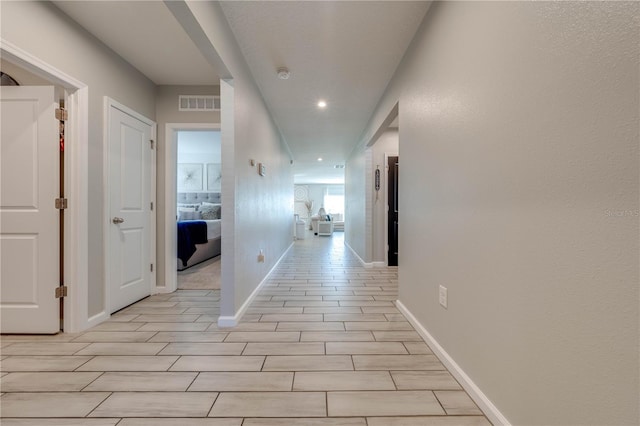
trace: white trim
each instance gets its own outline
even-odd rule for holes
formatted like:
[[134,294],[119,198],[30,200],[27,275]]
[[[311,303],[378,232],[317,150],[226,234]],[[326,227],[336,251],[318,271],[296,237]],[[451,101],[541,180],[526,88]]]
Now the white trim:
[[452,374],[487,417],[493,425],[498,425],[511,426],[510,422],[498,409],[472,380],[436,340],[405,306],[400,300],[396,300],[396,306],[421,336],[441,362],[443,363]]
[[65,280],[69,289],[68,296],[64,300],[63,328],[65,332],[78,332],[90,327],[88,315],[88,144],[81,141],[88,141],[88,88],[84,87],[67,96],[66,105],[69,115],[65,129],[67,141],[65,141],[65,197],[70,200],[69,207],[65,212],[64,269]]
[[10,42],[0,37],[0,55],[3,59],[20,66],[52,83],[66,88],[66,104],[69,111],[69,119],[66,124],[65,166],[65,195],[69,202],[69,206],[65,213],[64,250],[64,280],[69,289],[68,296],[64,298],[64,310],[63,327],[65,332],[79,332],[89,328],[88,307],[88,172],[88,105],[89,101],[88,86],[84,83],[45,62]]
[[371,268],[373,267],[373,263],[369,263],[365,262],[353,248],[345,241],[344,243],[345,245],[356,257],[364,268]]
[[150,294],[154,294],[157,293],[157,240],[157,199],[156,195],[157,189],[157,154],[158,148],[157,133],[157,124],[152,121],[151,130],[151,138],[154,142],[151,154],[151,187],[149,197],[154,208],[149,211],[150,221],[151,238],[150,245],[150,261],[153,266],[152,270],[150,272]]
[[103,310],[103,311],[99,313],[88,318],[87,323],[87,328],[90,328],[96,326],[105,321],[109,319],[110,315],[107,311],[108,310]]
[[267,282],[269,277],[273,273],[284,258],[294,245],[292,242],[289,246],[255,289],[238,310],[234,316],[219,316],[218,321],[218,327],[223,328],[233,327],[237,326],[248,308],[263,287]]
[[[103,209],[104,222],[103,227],[103,246],[104,284],[103,293],[104,299],[103,312],[93,316],[91,320],[98,318],[109,318],[111,314],[110,277],[111,254],[110,249],[110,229],[111,223],[109,219],[111,212],[110,195],[111,197],[110,172],[111,159],[110,154],[110,134],[111,108],[116,109],[151,127],[151,138],[156,140],[156,123],[147,117],[124,105],[107,96],[104,96],[103,127],[103,186],[104,190],[103,199],[104,204]],[[156,212],[155,207],[153,212],[149,212],[150,261],[157,265],[155,249],[156,234],[155,221]],[[155,152],[158,144],[152,152],[151,165],[151,178],[150,199],[155,202],[155,190],[156,186],[155,177]],[[149,294],[154,294],[156,287],[155,273],[150,273]]]
[[381,261],[373,261],[375,262],[371,262],[372,267],[375,268],[383,268],[387,266],[386,263],[387,262]]
[[164,240],[164,271],[165,285],[162,287],[156,287],[156,293],[170,293],[177,290],[177,230],[176,225],[177,187],[176,183],[177,179],[177,134],[179,131],[202,130],[221,131],[221,127],[219,123],[166,123],[165,126],[164,156],[165,160],[165,182],[164,229],[165,227]]
[[61,86],[67,89],[75,90],[87,87],[87,85],[36,57],[3,38],[0,38],[0,48],[3,59],[20,66],[55,85]]
[[107,96],[104,96],[105,103],[105,107],[113,107],[134,118],[152,127],[157,124],[153,120],[122,104],[111,98]]

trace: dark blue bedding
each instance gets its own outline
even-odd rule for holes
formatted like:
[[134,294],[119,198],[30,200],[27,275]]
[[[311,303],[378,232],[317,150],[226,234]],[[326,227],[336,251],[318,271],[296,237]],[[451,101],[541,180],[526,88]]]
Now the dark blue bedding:
[[196,250],[196,244],[203,244],[207,243],[207,223],[204,221],[184,221],[180,222],[177,222],[177,233],[178,257],[186,267],[188,261],[195,252]]

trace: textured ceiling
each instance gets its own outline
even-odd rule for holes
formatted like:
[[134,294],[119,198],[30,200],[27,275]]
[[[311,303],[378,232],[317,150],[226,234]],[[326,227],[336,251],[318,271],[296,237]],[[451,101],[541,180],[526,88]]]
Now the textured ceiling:
[[219,79],[216,70],[208,63],[163,2],[159,1],[53,1],[56,6],[141,72],[158,85],[218,85]]
[[[428,9],[429,2],[380,1],[375,2],[361,1],[230,1],[221,3],[224,12],[259,87],[295,159],[295,182],[318,182],[316,172],[323,171],[334,179],[343,172],[332,167],[336,164],[344,164],[346,158],[358,141],[375,107]],[[283,65],[292,73],[288,80],[278,80],[276,70]],[[321,98],[329,104],[325,110],[319,110],[316,105]],[[320,164],[316,161],[319,156],[325,160]]]

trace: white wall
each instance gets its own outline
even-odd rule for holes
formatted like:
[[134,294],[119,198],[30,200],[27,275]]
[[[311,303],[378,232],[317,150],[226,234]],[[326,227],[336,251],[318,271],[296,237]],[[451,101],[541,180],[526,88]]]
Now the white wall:
[[[88,313],[90,317],[104,311],[104,288],[103,225],[104,221],[103,164],[103,97],[108,96],[150,118],[155,118],[154,84],[48,2],[12,2],[2,1],[1,37],[89,86],[89,141],[81,141],[88,144],[89,169],[88,184],[89,225],[88,244],[88,270],[90,279],[88,285]],[[69,283],[72,292],[74,283]]]
[[364,150],[356,149],[347,161],[345,167],[345,244],[355,251],[358,256],[365,262],[371,262],[371,235],[367,231],[367,216],[371,216],[367,212],[369,193],[366,186],[370,179],[367,179],[367,160],[366,155],[371,153]]
[[[639,424],[639,304],[639,209],[638,124],[639,96],[639,4],[615,2],[435,2],[380,102],[362,139],[368,142],[398,100],[400,115],[400,300],[513,425]],[[438,285],[448,286],[449,308],[445,310],[438,305]],[[364,157],[361,151],[347,165],[361,171]],[[354,186],[362,187],[359,172]]]
[[[308,194],[308,199],[313,201],[313,205],[311,214],[313,215],[317,214],[319,209],[324,206],[324,197],[328,187],[344,186],[343,185],[329,184],[304,184],[300,185],[296,185],[293,187],[305,187]],[[300,214],[300,217],[304,219],[308,217],[308,212],[304,203],[304,201],[295,201],[295,213]]]
[[[222,239],[223,262],[221,314],[226,317],[233,317],[292,242],[293,232],[293,174],[286,148],[244,60],[218,3],[188,1],[187,17],[194,20],[200,27],[234,79],[222,83],[221,91],[222,113],[222,160],[223,164],[222,201],[224,205]],[[250,166],[250,159],[266,164],[266,177],[259,176],[256,167]],[[260,248],[265,251],[265,263],[257,263]],[[224,115],[232,111],[234,115]]]
[[178,134],[178,154],[177,163],[221,163],[221,143],[219,131],[180,131]]
[[[202,171],[202,187],[201,192],[221,192],[220,181],[216,182],[221,176],[221,143],[219,131],[179,131],[177,134],[177,163],[179,168],[181,164],[198,164]],[[181,186],[178,181],[177,187],[178,192],[181,192]],[[209,186],[210,178],[215,179],[211,181],[212,187]],[[180,176],[178,172],[178,180],[179,182]],[[210,172],[212,172],[212,176],[210,177]]]
[[387,165],[385,159],[385,155],[398,155],[399,144],[398,133],[398,128],[386,130],[380,137],[371,147],[373,158],[373,166],[374,173],[377,167],[379,167],[380,173],[380,190],[378,194],[378,200],[376,201],[375,185],[372,185],[370,190],[372,195],[371,207],[372,217],[372,262],[387,262],[386,236],[388,229],[385,213],[387,209],[386,199],[387,185]]

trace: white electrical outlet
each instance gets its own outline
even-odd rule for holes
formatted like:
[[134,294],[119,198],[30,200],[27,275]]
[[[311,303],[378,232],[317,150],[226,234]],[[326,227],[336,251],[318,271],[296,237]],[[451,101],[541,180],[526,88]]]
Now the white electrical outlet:
[[440,305],[446,309],[448,305],[448,299],[447,288],[441,285],[439,287],[439,301]]

